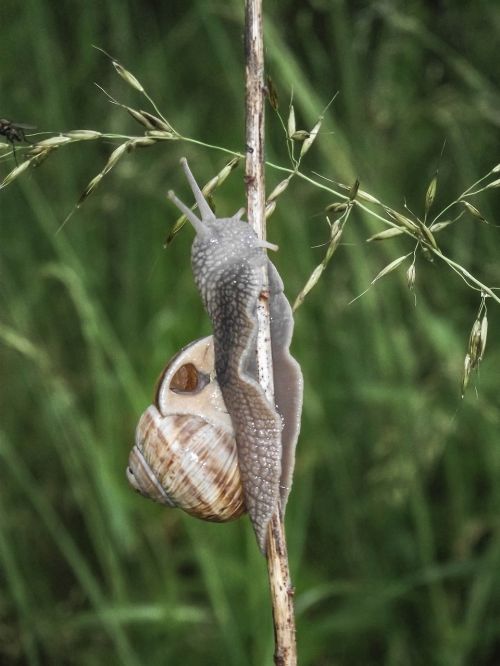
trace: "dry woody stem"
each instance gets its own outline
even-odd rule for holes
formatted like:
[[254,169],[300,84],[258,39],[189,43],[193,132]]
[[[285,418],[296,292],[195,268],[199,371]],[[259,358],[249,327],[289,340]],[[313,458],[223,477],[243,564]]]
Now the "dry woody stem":
[[[246,0],[245,9],[246,101],[246,165],[245,176],[247,195],[247,209],[248,221],[261,239],[266,239],[265,218],[264,144],[264,66],[262,0]],[[297,662],[296,650],[293,593],[289,570],[285,533],[281,511],[279,507],[271,521],[268,535],[267,554],[268,570],[274,621],[275,647],[274,661],[277,666],[295,666]],[[257,346],[259,380],[270,402],[274,405],[272,362],[270,343],[270,326],[268,302],[264,289],[258,307],[259,332]],[[263,285],[268,285],[267,275]]]

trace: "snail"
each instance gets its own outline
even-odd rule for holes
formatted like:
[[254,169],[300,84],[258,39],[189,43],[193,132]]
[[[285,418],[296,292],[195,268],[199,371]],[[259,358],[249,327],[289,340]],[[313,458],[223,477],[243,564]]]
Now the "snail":
[[[283,292],[283,284],[276,269],[263,250],[272,246],[258,237],[248,224],[241,220],[243,209],[230,218],[217,219],[205,199],[184,158],[181,162],[201,215],[201,220],[170,191],[169,197],[193,225],[196,233],[191,252],[193,275],[213,327],[213,355],[207,351],[202,364],[198,355],[208,339],[196,342],[181,351],[166,368],[159,386],[155,402],[142,416],[137,429],[136,442],[129,460],[128,477],[133,486],[147,496],[167,504],[177,505],[194,514],[191,503],[187,506],[174,497],[164,470],[173,449],[177,452],[184,437],[192,443],[185,446],[193,454],[192,432],[208,424],[214,429],[212,437],[226,441],[222,431],[233,439],[237,471],[226,462],[232,455],[224,452],[219,474],[214,476],[218,484],[238,482],[242,490],[237,501],[230,490],[234,513],[228,512],[224,499],[221,513],[208,508],[208,520],[231,520],[247,510],[261,550],[265,554],[269,521],[280,503],[284,512],[291,486],[295,459],[295,449],[300,426],[303,381],[300,367],[289,351],[293,328],[292,310]],[[275,404],[270,403],[257,379],[256,343],[257,339],[257,303],[263,287],[267,267]],[[190,366],[191,378],[188,390],[179,390],[171,385],[179,370],[178,363],[187,377],[186,366]],[[199,475],[186,481],[198,493],[203,471]],[[197,450],[201,468],[207,468],[212,464]],[[167,450],[166,443],[171,437],[166,430],[173,432],[174,445]],[[187,422],[179,433],[178,421],[181,416]],[[214,365],[203,365],[210,359]]]

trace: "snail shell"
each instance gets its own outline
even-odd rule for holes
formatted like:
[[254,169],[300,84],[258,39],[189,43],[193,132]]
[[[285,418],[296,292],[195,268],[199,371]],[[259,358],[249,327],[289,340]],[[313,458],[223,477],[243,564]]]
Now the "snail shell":
[[225,522],[239,517],[245,510],[234,432],[231,419],[226,409],[214,371],[214,356],[213,337],[209,336],[187,345],[168,363],[158,382],[154,404],[148,407],[141,417],[136,430],[135,444],[130,454],[127,476],[132,487],[145,496],[164,505],[180,508],[194,516],[208,521]]

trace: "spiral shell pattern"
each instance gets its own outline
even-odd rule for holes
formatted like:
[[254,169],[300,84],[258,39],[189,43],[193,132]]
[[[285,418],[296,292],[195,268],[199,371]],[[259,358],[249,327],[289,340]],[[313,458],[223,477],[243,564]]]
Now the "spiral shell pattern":
[[234,432],[217,382],[213,374],[213,340],[209,337],[190,344],[171,360],[163,372],[157,387],[155,404],[149,406],[141,417],[136,430],[135,444],[130,454],[127,477],[132,487],[146,497],[168,506],[180,508],[191,515],[208,521],[227,522],[240,516],[245,510]]
[[[180,507],[189,514],[208,521],[225,522],[239,517],[244,511],[243,497],[234,438],[231,433],[215,426],[197,415],[170,415],[164,418],[154,406],[150,406],[142,416],[138,425],[136,442],[129,460],[129,468],[134,479],[140,479],[138,490],[152,499],[168,505]],[[141,479],[147,474],[147,482]]]

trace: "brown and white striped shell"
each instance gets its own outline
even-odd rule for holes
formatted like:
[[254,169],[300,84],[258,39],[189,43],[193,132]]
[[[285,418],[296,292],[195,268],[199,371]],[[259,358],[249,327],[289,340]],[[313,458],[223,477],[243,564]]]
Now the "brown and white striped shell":
[[178,507],[196,517],[215,522],[226,522],[239,517],[245,510],[234,432],[214,371],[214,358],[213,337],[209,336],[191,343],[180,351],[167,365],[158,382],[154,404],[149,406],[143,414],[136,429],[135,444],[130,454],[127,475],[130,484],[141,494],[167,506]]

